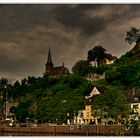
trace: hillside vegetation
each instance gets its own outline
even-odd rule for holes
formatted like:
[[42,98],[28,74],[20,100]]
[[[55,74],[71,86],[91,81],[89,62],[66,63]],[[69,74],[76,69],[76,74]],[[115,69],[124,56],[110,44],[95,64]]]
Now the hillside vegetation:
[[[16,119],[20,122],[24,122],[28,117],[30,122],[37,120],[40,122],[56,123],[58,124],[67,123],[67,119],[72,120],[74,116],[78,114],[78,110],[83,110],[87,101],[85,100],[85,96],[89,95],[93,88],[97,87],[101,94],[98,96],[93,98],[91,102],[95,115],[99,114],[102,112],[106,112],[108,116],[113,118],[117,120],[118,115],[120,118],[127,117],[130,113],[130,106],[124,93],[133,88],[133,87],[140,88],[140,43],[137,43],[133,49],[125,54],[121,58],[116,60],[116,57],[112,56],[111,54],[107,54],[105,49],[100,46],[94,48],[88,52],[89,56],[87,60],[80,60],[76,62],[72,69],[74,74],[71,74],[55,78],[45,76],[36,78],[37,77],[32,77],[24,78],[21,82],[17,81],[12,85],[8,83],[7,79],[1,78],[0,81],[0,87],[1,95],[3,95],[3,100],[0,100],[0,104],[1,110],[4,105],[5,97],[6,93],[8,93],[8,99],[12,99],[15,101],[19,101],[19,104],[16,108],[15,113]],[[101,74],[105,73],[105,79],[100,80],[92,82],[85,79],[88,73],[92,73]],[[108,56],[113,59],[115,58],[115,63],[108,65],[104,64],[104,59]],[[94,60],[98,59],[97,67],[92,66],[90,62]],[[95,51],[100,51],[103,53],[98,53]]]

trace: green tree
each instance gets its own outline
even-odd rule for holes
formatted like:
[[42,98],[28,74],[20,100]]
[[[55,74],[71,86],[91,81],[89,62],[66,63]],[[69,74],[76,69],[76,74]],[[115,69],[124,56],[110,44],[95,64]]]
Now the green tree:
[[140,136],[140,130],[139,126],[140,124],[139,120],[134,120],[132,119],[130,123],[130,127],[131,135],[134,136]]
[[27,84],[27,79],[25,78],[21,80],[21,84],[22,86],[26,86]]
[[25,122],[26,118],[29,117],[29,113],[28,108],[30,105],[32,101],[29,99],[28,100],[21,102],[16,108],[15,114],[18,121],[21,122]]
[[72,68],[72,71],[76,74],[81,75],[79,76],[83,76],[88,73],[92,70],[92,67],[90,63],[86,60],[80,60],[77,62],[76,63]]
[[7,99],[10,95],[9,92],[11,89],[11,85],[9,84],[7,79],[5,78],[1,78],[0,81],[0,94],[3,98],[4,103],[7,95]]
[[124,118],[129,114],[130,110],[130,106],[129,106],[125,96],[123,95],[121,91],[118,87],[108,86],[102,93],[93,99],[93,103],[92,108],[96,110],[96,109],[101,111],[103,113],[107,113],[107,116],[110,117],[111,117],[117,120],[118,117],[123,118]]
[[88,51],[88,58],[87,59],[89,62],[94,61],[96,60],[97,62],[97,66],[100,65],[102,65],[103,61],[104,57],[105,59],[106,53],[105,54],[106,50],[107,49],[105,49],[101,46],[97,46],[92,49]]
[[109,69],[106,71],[106,75],[105,77],[107,82],[110,84],[120,85],[125,86],[131,86],[133,84],[139,84],[140,74],[139,75],[140,67],[140,63],[139,61],[137,62],[132,64],[126,65],[117,65],[117,66],[115,70],[111,69]]
[[4,114],[3,113],[3,105],[4,103],[2,99],[0,99],[0,115]]
[[5,78],[1,78],[0,81],[0,91],[2,95],[3,95],[8,85],[8,80]]

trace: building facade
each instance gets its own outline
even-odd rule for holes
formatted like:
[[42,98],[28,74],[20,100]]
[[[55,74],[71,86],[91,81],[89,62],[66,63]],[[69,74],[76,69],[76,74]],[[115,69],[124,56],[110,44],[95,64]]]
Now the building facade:
[[64,62],[62,66],[54,67],[53,63],[52,62],[51,52],[50,49],[49,49],[47,62],[45,66],[45,75],[53,77],[57,77],[67,74],[69,74],[69,70],[64,66]]
[[128,97],[128,101],[130,102],[132,112],[130,116],[130,119],[139,120],[140,118],[140,89],[135,89],[137,88],[133,87],[132,90],[130,90],[127,96]]

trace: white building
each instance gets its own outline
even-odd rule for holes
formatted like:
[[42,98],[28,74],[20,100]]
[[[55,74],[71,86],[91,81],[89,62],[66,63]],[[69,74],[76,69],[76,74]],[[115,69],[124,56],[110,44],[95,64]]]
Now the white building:
[[140,118],[140,89],[137,89],[133,88],[133,89],[129,91],[128,98],[129,101],[131,106],[132,114],[130,115],[130,119],[134,119],[137,120]]

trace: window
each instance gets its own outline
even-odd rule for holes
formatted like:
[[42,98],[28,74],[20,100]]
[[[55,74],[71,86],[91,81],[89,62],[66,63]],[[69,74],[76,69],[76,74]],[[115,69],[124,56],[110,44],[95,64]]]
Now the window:
[[80,117],[83,117],[83,113],[82,114],[81,112]]
[[138,105],[133,105],[133,108],[136,109],[138,108]]
[[86,116],[89,117],[89,113],[88,111]]

